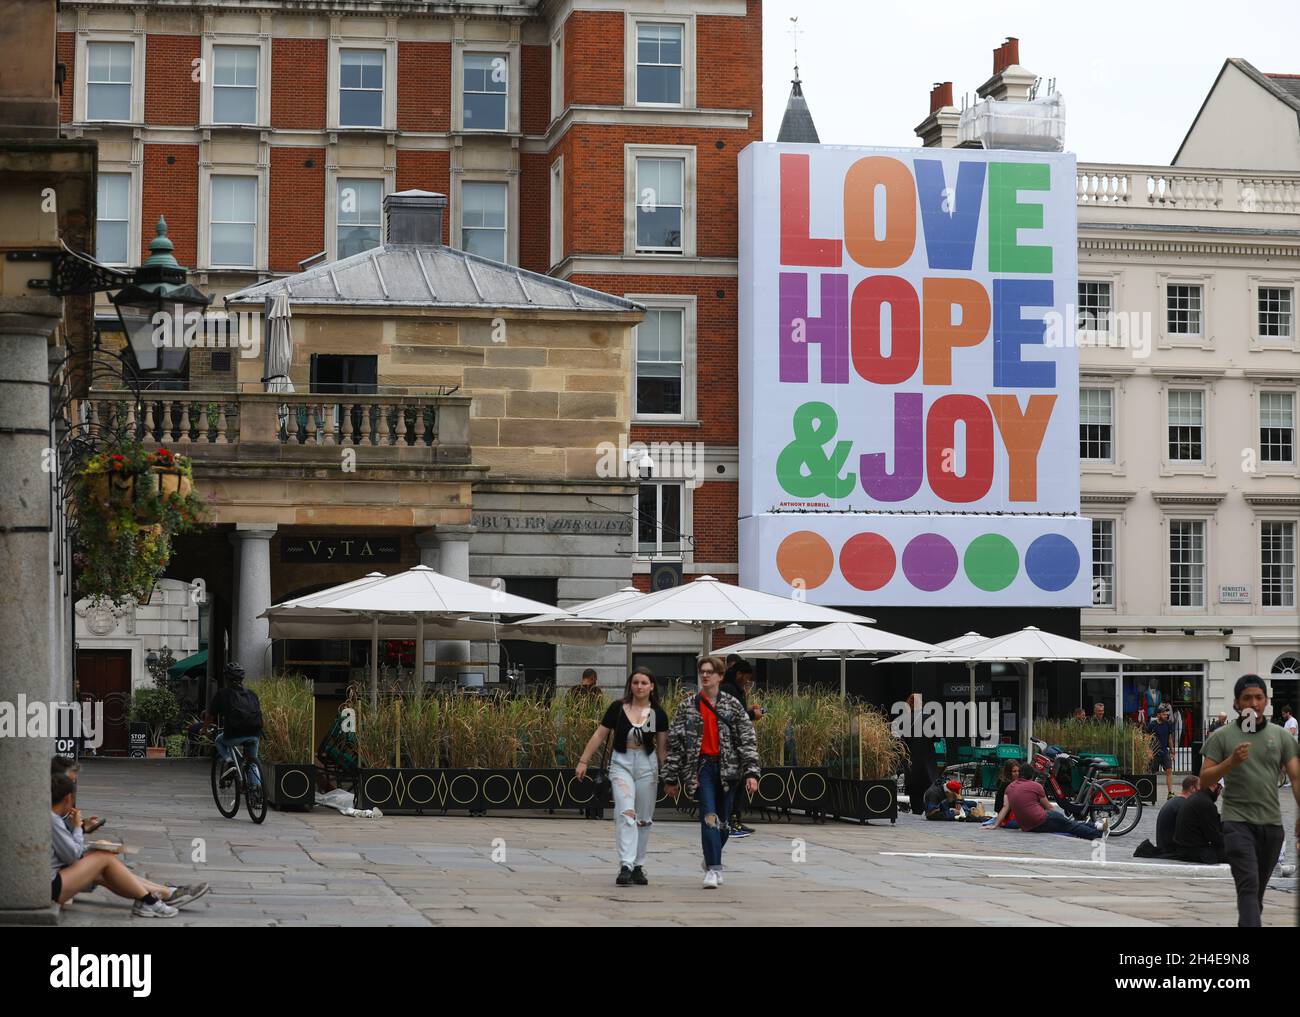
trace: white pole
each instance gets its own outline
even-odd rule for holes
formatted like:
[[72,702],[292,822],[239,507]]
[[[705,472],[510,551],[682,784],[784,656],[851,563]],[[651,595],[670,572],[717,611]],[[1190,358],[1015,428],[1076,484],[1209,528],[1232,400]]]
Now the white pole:
[[379,672],[378,654],[379,640],[379,618],[376,614],[372,619],[371,660],[370,695],[370,704],[372,709],[377,708],[378,676]]
[[1027,758],[1032,759],[1032,752],[1031,741],[1033,733],[1034,698],[1034,673],[1035,661],[1031,659],[1027,662],[1028,668],[1027,684],[1028,688],[1028,706],[1026,720],[1026,744]]
[[423,613],[416,613],[415,678],[415,690],[422,690],[424,681],[424,653],[425,649],[424,632],[424,618]]
[[633,629],[629,626],[624,626],[622,630],[625,638],[626,668],[625,680],[631,675],[633,668],[633,644],[632,635]]
[[973,748],[976,744],[975,720],[976,714],[976,666],[975,662],[968,662],[970,689],[970,708],[967,720],[971,730],[970,735],[970,740]]
[[702,639],[702,655],[706,656],[710,655],[711,649],[712,623],[705,622],[701,631]]
[[798,666],[799,658],[795,655],[792,659],[792,695],[797,698],[798,694]]
[[840,694],[843,701],[846,697],[846,665],[847,657],[841,654],[840,661]]

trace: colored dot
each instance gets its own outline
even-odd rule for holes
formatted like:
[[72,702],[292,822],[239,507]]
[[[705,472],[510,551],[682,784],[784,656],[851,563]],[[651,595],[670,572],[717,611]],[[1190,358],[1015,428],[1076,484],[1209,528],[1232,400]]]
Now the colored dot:
[[1071,585],[1078,575],[1080,567],[1080,556],[1073,542],[1061,534],[1049,533],[1036,538],[1029,546],[1025,555],[1025,570],[1031,581],[1040,589],[1050,592],[1060,591]]
[[967,547],[964,557],[964,568],[967,576],[974,586],[986,592],[996,592],[1007,588],[1015,578],[1019,570],[1019,554],[1013,542],[1001,534],[989,533],[978,537]]
[[793,587],[800,586],[806,589],[813,589],[823,584],[830,575],[834,565],[834,553],[827,541],[820,535],[812,531],[796,531],[783,539],[777,550],[776,557],[777,568],[784,580]]
[[868,591],[878,590],[889,582],[896,570],[896,556],[893,548],[888,540],[876,533],[866,532],[851,536],[842,547],[840,555],[840,571],[847,582],[857,589]]
[[951,582],[957,571],[958,557],[955,548],[946,538],[934,533],[925,533],[914,537],[905,547],[902,558],[903,572],[915,588],[925,592],[933,592],[943,589]]

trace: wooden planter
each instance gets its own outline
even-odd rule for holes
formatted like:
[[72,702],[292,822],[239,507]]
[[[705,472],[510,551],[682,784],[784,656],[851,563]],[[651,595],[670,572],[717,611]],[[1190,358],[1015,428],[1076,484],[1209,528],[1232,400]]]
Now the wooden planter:
[[853,819],[861,823],[874,819],[886,819],[895,824],[898,813],[897,786],[895,780],[867,780],[831,777],[831,782],[835,805],[834,813],[837,818]]
[[268,804],[280,811],[310,811],[314,806],[316,783],[316,767],[312,764],[299,764],[273,763],[262,766]]
[[145,752],[146,758],[165,758],[167,750],[165,746],[147,746]]

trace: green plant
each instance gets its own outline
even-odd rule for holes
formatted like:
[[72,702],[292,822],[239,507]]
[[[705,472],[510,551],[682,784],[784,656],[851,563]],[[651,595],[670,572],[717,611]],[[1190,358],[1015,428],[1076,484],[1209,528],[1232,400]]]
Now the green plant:
[[[603,696],[585,695],[557,699],[554,705],[556,742],[556,764],[568,768],[576,766],[587,743],[599,724],[608,705]],[[600,765],[601,759],[599,755],[588,761],[594,766]]]
[[382,689],[378,697],[376,705],[372,706],[368,695],[362,694],[347,704],[355,711],[358,761],[362,768],[388,768],[395,765],[399,730],[397,696],[389,689]]
[[314,759],[314,685],[301,674],[281,673],[257,681],[249,682],[248,686],[259,698],[263,719],[263,729],[258,755],[268,764],[281,763],[304,764]]
[[1118,759],[1120,772],[1145,774],[1153,755],[1152,738],[1137,726],[1123,722],[1098,724],[1087,721],[1043,719],[1035,722],[1034,735],[1048,744],[1058,746],[1072,753],[1086,752],[1114,755]]
[[791,719],[793,726],[796,765],[803,767],[816,767],[826,765],[832,745],[841,726],[843,706],[838,696],[816,691],[808,695],[801,696],[793,701]]
[[400,717],[401,749],[407,765],[416,768],[437,768],[442,754],[446,719],[445,700],[443,696],[427,693],[421,686],[402,699]]
[[145,723],[149,728],[149,738],[151,746],[162,747],[165,730],[179,718],[180,706],[175,696],[168,689],[150,688],[141,688],[132,692],[129,717],[132,723]]
[[763,767],[785,766],[787,731],[792,712],[791,697],[787,691],[773,690],[750,696],[751,704],[761,705],[765,713],[755,724],[760,762]]
[[155,654],[155,658],[152,663],[146,657],[146,666],[150,674],[155,687],[171,689],[171,682],[169,671],[170,667],[175,663],[175,659],[169,647],[164,646]]
[[185,754],[185,735],[181,734],[173,734],[166,737],[166,755],[169,757],[183,757]]

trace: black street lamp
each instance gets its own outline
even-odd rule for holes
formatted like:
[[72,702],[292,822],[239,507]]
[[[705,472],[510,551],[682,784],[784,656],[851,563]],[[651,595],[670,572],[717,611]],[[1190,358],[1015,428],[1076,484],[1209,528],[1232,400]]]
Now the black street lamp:
[[175,259],[165,220],[160,216],[156,228],[156,236],[150,243],[150,257],[141,264],[134,274],[133,280],[112,298],[137,369],[142,375],[175,377],[184,371],[189,346],[183,341],[186,315],[193,312],[202,313],[213,299],[186,282],[186,271]]

